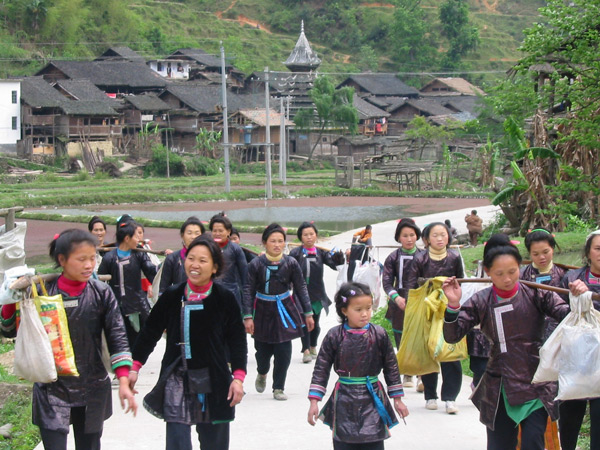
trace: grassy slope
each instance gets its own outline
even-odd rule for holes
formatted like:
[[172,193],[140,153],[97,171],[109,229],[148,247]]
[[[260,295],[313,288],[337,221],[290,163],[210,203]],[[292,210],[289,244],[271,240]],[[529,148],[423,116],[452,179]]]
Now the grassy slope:
[[[241,69],[248,73],[254,70],[261,70],[266,66],[276,70],[284,68],[282,62],[287,58],[297,39],[300,17],[297,25],[288,30],[279,30],[270,35],[263,25],[271,22],[274,14],[285,7],[285,3],[275,0],[242,0],[206,2],[202,0],[191,0],[184,2],[141,0],[132,3],[130,8],[139,19],[139,28],[146,30],[153,26],[159,27],[166,37],[165,51],[187,46],[200,47],[209,52],[218,53],[219,41],[223,40],[227,54],[242,55],[233,64],[239,63]],[[522,38],[522,30],[537,19],[537,8],[543,4],[543,0],[469,0],[472,21],[480,29],[481,43],[477,51],[468,58],[472,67],[478,69],[504,69],[519,56],[517,48]],[[330,49],[331,42],[323,41],[310,28],[310,17],[308,17],[306,31],[309,39],[323,60],[321,70],[327,72],[355,70],[353,55],[358,54],[357,49],[340,47],[335,50]],[[390,22],[393,9],[388,7],[375,7],[364,4],[357,9],[359,27],[373,29]],[[30,44],[18,44],[15,35],[10,36],[0,32],[3,41],[0,45],[0,57],[39,57],[43,55],[43,49]],[[11,74],[31,74],[36,69],[44,65],[44,59],[26,61],[5,69],[0,75]],[[393,70],[387,47],[376,42],[369,42],[380,58],[380,67],[385,70]],[[423,5],[433,23],[437,22],[439,0],[424,0]],[[311,10],[329,7],[329,3],[319,0],[302,2]],[[261,29],[237,22],[240,15],[263,24]],[[99,47],[81,54],[93,54],[100,51]],[[214,14],[219,11],[225,11],[220,19]],[[148,57],[156,56],[145,50],[144,55]]]

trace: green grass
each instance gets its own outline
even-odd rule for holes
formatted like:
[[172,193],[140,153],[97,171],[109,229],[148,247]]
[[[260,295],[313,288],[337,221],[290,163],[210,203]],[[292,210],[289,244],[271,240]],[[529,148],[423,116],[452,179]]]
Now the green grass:
[[[8,386],[13,384],[26,385],[31,383],[20,379],[8,372],[5,367],[0,366],[0,381],[2,389],[10,389],[11,393],[7,396],[4,404],[0,410],[0,425],[11,423],[13,426],[11,439],[5,439],[0,436],[0,450],[32,450],[40,441],[39,432],[38,427],[31,424],[31,392],[24,392]],[[5,353],[14,349],[14,344],[8,340],[2,340],[0,343],[0,353]]]

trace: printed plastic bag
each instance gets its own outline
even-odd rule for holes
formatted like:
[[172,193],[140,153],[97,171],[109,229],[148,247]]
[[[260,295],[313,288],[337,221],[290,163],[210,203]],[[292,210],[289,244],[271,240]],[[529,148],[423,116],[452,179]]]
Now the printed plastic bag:
[[39,296],[35,283],[32,283],[32,290],[34,301],[43,325],[50,340],[55,362],[57,373],[62,376],[79,376],[75,363],[74,352],[70,336],[66,314],[63,304],[62,296],[60,294],[50,297],[48,295],[43,280],[40,284],[44,296]]
[[397,359],[400,373],[407,375],[421,375],[440,371],[440,367],[438,362],[432,359],[429,351],[428,342],[431,326],[431,322],[428,320],[429,308],[425,301],[428,293],[436,289],[440,289],[443,282],[443,278],[435,278],[427,281],[424,285],[417,289],[410,289],[405,313],[403,335],[397,355]]
[[381,275],[382,269],[377,261],[371,260],[360,265],[360,261],[356,261],[357,266],[353,275],[353,281],[365,284],[370,288],[374,300],[373,309],[376,310],[379,306],[381,295]]
[[[447,343],[444,339],[443,333],[444,317],[448,301],[442,289],[438,288],[428,294],[424,301],[428,308],[428,312],[427,316],[431,323],[428,339],[428,347],[430,355],[436,362],[448,362],[460,360],[467,358],[468,354],[466,336],[462,340],[455,344]],[[437,277],[443,281],[446,277]]]
[[57,373],[51,346],[48,336],[38,314],[34,301],[31,299],[24,299],[18,304],[20,319],[20,325],[18,329],[15,345],[14,374],[32,382],[49,383],[57,380]]
[[[567,350],[563,351],[563,345],[573,345],[572,339],[577,339],[581,330],[595,330],[600,333],[600,313],[593,308],[591,296],[593,294],[589,291],[579,296],[570,296],[571,311],[560,323],[540,349],[540,362],[531,383],[538,383],[559,380],[559,375],[563,369],[563,363],[569,365],[569,359],[565,360]],[[587,352],[591,352],[588,359],[586,352],[586,361],[592,359],[595,346],[584,338],[581,343],[589,346]],[[576,333],[566,343],[565,335]],[[579,354],[580,349],[572,349],[573,354]],[[576,370],[572,366],[564,369],[569,371]],[[596,365],[596,371],[600,370],[600,366]],[[591,395],[579,398],[593,397]],[[591,332],[588,340],[593,336]],[[563,381],[568,382],[568,378]],[[588,376],[592,376],[591,372]]]

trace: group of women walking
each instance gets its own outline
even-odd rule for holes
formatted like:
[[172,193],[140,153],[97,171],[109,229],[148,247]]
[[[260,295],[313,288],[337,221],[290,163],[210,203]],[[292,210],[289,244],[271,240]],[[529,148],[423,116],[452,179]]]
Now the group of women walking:
[[[60,377],[53,383],[35,383],[33,399],[33,422],[39,426],[45,449],[66,449],[66,436],[72,423],[77,449],[99,449],[103,423],[111,414],[110,379],[102,360],[103,346],[107,346],[122,405],[136,413],[135,385],[158,341],[166,333],[166,343],[158,382],[144,400],[145,409],[166,421],[166,449],[192,449],[191,426],[195,426],[202,449],[229,449],[229,425],[244,394],[248,352],[247,333],[253,337],[257,367],[255,391],[265,392],[268,372],[273,363],[272,392],[274,400],[286,401],[285,385],[292,354],[292,339],[302,338],[302,362],[316,361],[309,391],[308,422],[314,425],[318,417],[332,428],[334,449],[382,449],[391,428],[410,413],[403,401],[404,389],[414,384],[411,375],[421,375],[416,388],[424,391],[425,409],[438,409],[438,373],[405,374],[403,387],[391,340],[383,328],[370,322],[374,300],[368,285],[346,282],[337,291],[334,302],[340,325],[328,331],[319,349],[320,318],[332,303],[325,290],[324,266],[334,269],[345,262],[344,255],[317,247],[318,230],[314,223],[302,222],[296,233],[301,244],[285,255],[287,231],[276,223],[266,227],[262,235],[264,253],[250,256],[234,241],[240,237],[227,215],[217,214],[209,221],[208,228],[196,217],[189,217],[179,229],[183,248],[170,252],[158,268],[140,248],[140,227],[130,215],[122,216],[117,223],[114,244],[106,244],[107,226],[99,217],[91,219],[88,232],[72,229],[63,232],[50,243],[50,254],[62,272],[57,280],[47,283],[48,292],[72,300],[65,305],[79,377]],[[574,450],[588,402],[591,414],[591,447],[600,449],[600,399],[577,400],[555,403],[556,383],[530,384],[539,361],[539,347],[569,311],[568,298],[520,283],[519,279],[566,287],[576,296],[588,290],[600,293],[600,230],[589,235],[584,246],[586,266],[566,272],[553,262],[554,238],[545,228],[531,231],[524,240],[533,262],[521,269],[521,254],[505,235],[493,235],[486,244],[482,264],[493,285],[477,293],[461,305],[461,289],[457,279],[464,277],[462,258],[450,248],[453,239],[446,223],[431,223],[421,230],[411,218],[400,219],[393,238],[401,245],[384,260],[382,284],[388,300],[386,317],[391,321],[396,348],[403,339],[404,317],[410,290],[418,287],[421,280],[441,276],[448,277],[442,286],[448,300],[444,328],[446,342],[457,342],[477,327],[484,350],[475,355],[478,362],[472,399],[488,432],[488,449],[516,449],[519,429],[522,449],[543,449],[547,419],[558,419],[562,448]],[[448,414],[457,414],[456,398],[461,389],[462,371],[460,361],[441,362],[441,399]],[[142,288],[142,275],[151,283],[159,273],[157,302],[152,306]],[[332,369],[339,376],[332,395],[321,410],[317,405],[324,397]],[[111,275],[108,285],[97,280],[95,273]],[[3,307],[2,319],[9,319],[13,309]],[[383,371],[388,393],[377,377]],[[416,245],[422,238],[423,250]]]

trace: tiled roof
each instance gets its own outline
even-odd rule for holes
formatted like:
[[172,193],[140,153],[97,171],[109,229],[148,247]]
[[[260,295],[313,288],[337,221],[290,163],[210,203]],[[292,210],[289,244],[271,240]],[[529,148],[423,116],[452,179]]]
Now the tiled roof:
[[433,80],[424,86],[421,90],[425,91],[427,87],[437,81],[445,85],[449,88],[457,93],[464,95],[476,96],[477,95],[485,95],[484,91],[462,78],[458,77],[447,77],[443,78],[437,78]]
[[353,106],[357,109],[360,119],[363,120],[373,118],[389,117],[391,115],[389,113],[383,110],[364,100],[355,94],[354,93],[353,102]]
[[71,95],[77,100],[96,100],[98,101],[109,100],[105,93],[88,80],[77,79],[79,80],[60,80],[55,84]]
[[152,93],[147,94],[126,96],[125,101],[130,103],[137,109],[141,111],[167,111],[171,109],[171,107],[157,96],[156,94]]
[[132,61],[140,61],[145,62],[144,58],[136,52],[130,48],[126,46],[115,46],[107,49],[100,57],[96,58],[96,60],[103,60],[113,58],[120,58]]
[[[263,107],[263,109],[240,109],[239,112],[241,115],[260,126],[266,126],[266,111]],[[279,127],[281,120],[281,114],[270,108],[269,123],[270,127]],[[285,126],[292,126],[293,122],[285,118]]]
[[395,74],[387,73],[374,73],[370,74],[361,74],[351,75],[339,86],[344,86],[351,80],[361,87],[361,89],[371,94],[379,96],[415,96],[419,95],[419,91],[414,88],[407,85],[398,78]]
[[[204,50],[192,48],[182,48],[184,49],[179,49],[172,53],[169,57],[178,57],[184,56],[194,61],[199,64],[206,66],[206,67],[217,68],[221,67],[221,62],[220,57],[215,56],[207,53]],[[226,60],[226,68],[232,67],[230,63],[229,65]]]
[[446,108],[440,103],[432,99],[424,98],[419,99],[409,99],[402,102],[387,109],[392,112],[404,106],[405,105],[409,105],[420,111],[425,113],[431,116],[453,114],[453,111]]
[[160,88],[166,85],[165,80],[149,68],[145,63],[126,60],[80,61],[69,61],[57,60],[51,62],[44,68],[39,71],[36,75],[43,75],[53,66],[71,79],[89,79],[95,86],[111,87],[128,86],[134,88]]
[[60,108],[65,114],[76,115],[117,116],[117,111],[112,107],[108,98],[101,100],[72,100],[63,95],[56,89],[41,77],[29,77],[24,79],[21,85],[21,97],[24,102],[30,106],[37,107]]
[[[222,97],[221,86],[207,85],[174,84],[167,87],[165,91],[170,93],[184,103],[190,108],[202,114],[210,114],[218,112],[222,109]],[[231,114],[241,109],[251,109],[257,107],[264,106],[264,94],[238,94],[228,91],[227,96],[228,110]]]

